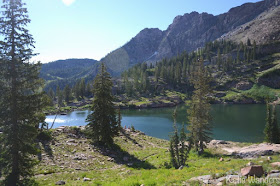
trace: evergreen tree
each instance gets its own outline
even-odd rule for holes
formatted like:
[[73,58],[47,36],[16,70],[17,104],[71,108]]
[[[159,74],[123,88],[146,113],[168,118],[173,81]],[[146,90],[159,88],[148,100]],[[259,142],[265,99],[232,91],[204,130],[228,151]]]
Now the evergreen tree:
[[272,130],[273,126],[272,128],[271,113],[271,109],[269,104],[267,102],[266,117],[266,125],[264,130],[265,136],[265,141],[269,143],[272,143],[273,139],[272,134]]
[[83,78],[80,83],[79,86],[80,91],[79,89],[80,95],[83,99],[84,97],[86,92],[86,88],[85,79]]
[[94,97],[93,104],[91,108],[93,112],[89,115],[87,119],[89,132],[92,141],[104,145],[109,145],[113,144],[113,137],[118,134],[118,124],[116,120],[116,115],[113,103],[112,86],[113,86],[110,75],[106,70],[105,66],[102,62],[98,75],[95,78],[93,88]]
[[117,113],[117,124],[120,131],[122,127],[121,126],[121,122],[122,118],[120,108],[118,108]]
[[88,82],[86,86],[85,96],[89,98],[90,97],[92,93],[90,92],[92,92],[91,89],[90,83]]
[[37,155],[37,150],[34,144],[35,138],[37,137],[39,124],[43,122],[45,118],[42,112],[42,107],[44,106],[42,88],[43,82],[39,77],[40,63],[35,64],[29,63],[30,59],[34,56],[33,52],[34,42],[32,35],[30,35],[26,27],[30,20],[28,19],[27,10],[24,3],[20,0],[3,0],[2,15],[0,19],[0,32],[1,36],[0,49],[0,58],[1,74],[3,75],[0,79],[1,83],[0,106],[0,127],[3,132],[1,136],[0,166],[0,172],[5,179],[1,184],[14,186],[19,185],[31,185],[33,172],[32,169],[35,163],[31,155]]
[[210,111],[210,104],[207,97],[210,92],[210,78],[205,68],[203,63],[203,59],[200,59],[197,63],[194,71],[192,75],[191,81],[195,89],[193,93],[192,99],[188,109],[188,119],[189,121],[188,130],[190,133],[190,140],[194,146],[196,151],[200,154],[204,152],[204,142],[209,142],[211,138],[210,139],[211,131],[212,127],[209,122],[211,120]]
[[64,89],[63,94],[64,92],[64,98],[67,103],[69,103],[69,102],[71,98],[71,89],[68,84],[67,84]]
[[265,136],[265,141],[269,143],[280,143],[280,136],[278,124],[277,119],[275,105],[273,107],[272,112],[269,104],[267,104],[267,112],[266,125],[264,130]]
[[272,116],[271,120],[272,124],[271,123],[272,129],[272,143],[276,143],[279,144],[280,142],[280,137],[279,128],[277,120],[276,106],[274,105],[273,104]]
[[173,124],[174,132],[172,136],[170,138],[170,145],[169,149],[170,155],[170,159],[172,166],[176,168],[177,169],[182,166],[184,166],[188,156],[189,151],[189,147],[185,144],[186,142],[186,136],[184,123],[181,130],[180,135],[178,135],[177,124],[176,120],[177,116],[177,108],[176,108],[173,113]]

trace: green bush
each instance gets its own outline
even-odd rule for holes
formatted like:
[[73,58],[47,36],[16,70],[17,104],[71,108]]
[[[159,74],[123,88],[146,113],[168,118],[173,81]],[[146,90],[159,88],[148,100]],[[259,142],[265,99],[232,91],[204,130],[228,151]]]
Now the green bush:
[[52,136],[50,131],[44,131],[46,130],[42,131],[38,134],[37,139],[40,141],[48,142],[52,140]]
[[253,98],[255,100],[259,101],[263,101],[269,99],[271,101],[276,99],[276,97],[274,93],[267,87],[263,85],[261,86],[255,84],[250,90],[244,92],[244,94],[245,96]]

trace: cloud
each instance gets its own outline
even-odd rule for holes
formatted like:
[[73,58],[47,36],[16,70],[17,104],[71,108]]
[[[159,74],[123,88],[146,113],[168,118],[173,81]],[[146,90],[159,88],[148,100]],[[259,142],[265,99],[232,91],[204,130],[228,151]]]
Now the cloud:
[[65,5],[69,6],[76,1],[74,0],[62,0]]

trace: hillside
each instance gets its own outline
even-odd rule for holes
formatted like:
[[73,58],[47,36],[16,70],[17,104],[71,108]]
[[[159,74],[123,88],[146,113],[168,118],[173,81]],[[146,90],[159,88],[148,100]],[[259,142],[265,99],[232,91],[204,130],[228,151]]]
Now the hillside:
[[[213,41],[228,33],[242,25],[250,22],[260,15],[264,16],[259,21],[265,20],[265,25],[268,21],[270,25],[275,25],[277,26],[272,26],[267,29],[265,37],[272,37],[280,31],[275,21],[279,24],[278,19],[274,19],[274,16],[278,16],[279,12],[279,8],[278,0],[267,0],[255,3],[247,3],[241,6],[233,8],[226,13],[216,16],[206,13],[200,13],[194,12],[181,16],[177,16],[165,31],[160,30],[155,28],[151,29],[147,28],[143,30],[122,47],[112,52],[100,61],[105,62],[110,71],[112,71],[114,75],[118,75],[124,70],[138,63],[141,63],[146,61],[153,62],[160,60],[164,58],[169,58],[185,51],[189,52],[203,46],[206,42]],[[257,43],[264,41],[271,41],[269,40],[264,40],[258,37],[254,38]],[[270,19],[266,19],[265,17],[270,17]]]
[[[240,169],[244,167],[249,163],[263,166],[266,173],[271,176],[280,176],[275,172],[278,167],[272,167],[272,162],[276,162],[280,160],[278,155],[271,156],[272,153],[277,153],[280,149],[279,145],[259,144],[250,144],[229,142],[218,140],[214,140],[207,144],[208,149],[204,156],[199,157],[194,151],[190,153],[185,167],[178,169],[171,168],[169,164],[169,153],[168,149],[169,145],[168,141],[147,136],[138,130],[134,132],[127,129],[119,136],[114,139],[116,146],[112,149],[92,145],[89,139],[85,138],[83,131],[79,128],[60,127],[52,132],[53,139],[48,143],[40,143],[42,151],[40,162],[35,170],[36,179],[40,185],[54,185],[60,181],[66,185],[142,185],[200,185],[198,180],[216,185],[220,182],[225,184],[227,176],[236,177],[240,176]],[[202,178],[196,176],[203,176],[208,175]],[[245,180],[245,176],[240,178]],[[236,156],[233,154],[241,154]]]
[[91,59],[67,59],[65,60],[60,60],[48,63],[42,65],[40,76],[42,78],[46,81],[46,89],[51,88],[55,89],[54,88],[58,85],[62,87],[64,87],[66,83],[72,85],[76,82],[77,79],[85,78],[88,79],[93,79],[94,76],[97,72],[97,67],[98,61]]

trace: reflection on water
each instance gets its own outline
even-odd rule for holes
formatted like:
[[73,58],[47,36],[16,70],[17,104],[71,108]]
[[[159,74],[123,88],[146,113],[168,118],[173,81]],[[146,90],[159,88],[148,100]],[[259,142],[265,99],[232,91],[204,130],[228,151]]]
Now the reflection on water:
[[[263,139],[263,131],[265,123],[266,105],[212,105],[212,111],[213,121],[211,122],[213,125],[213,138],[227,140],[245,142],[261,142]],[[122,126],[129,126],[133,125],[136,129],[142,131],[148,135],[164,139],[169,139],[169,134],[173,131],[172,126],[173,121],[172,119],[172,115],[174,108],[163,108],[159,109],[126,110],[122,110]],[[76,111],[72,112],[67,115],[59,115],[55,121],[54,128],[61,126],[79,126],[87,124],[85,120],[90,111],[86,110],[87,111]],[[178,114],[178,119],[177,117],[178,127],[180,127],[182,123],[187,123],[187,117],[186,106],[182,105],[177,108]],[[47,116],[46,122],[51,124],[56,116],[52,115],[53,116]]]

